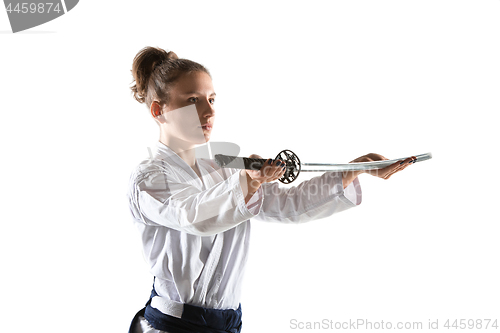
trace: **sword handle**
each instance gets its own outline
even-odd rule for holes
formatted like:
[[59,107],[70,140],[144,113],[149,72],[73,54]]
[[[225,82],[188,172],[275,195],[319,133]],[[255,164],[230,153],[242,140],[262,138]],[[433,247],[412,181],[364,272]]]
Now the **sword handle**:
[[220,154],[216,154],[214,157],[216,162],[220,167],[229,168],[241,169],[256,170],[260,170],[264,164],[266,160],[265,159],[249,158],[233,156],[226,155]]
[[[265,159],[245,158],[220,154],[216,154],[214,158],[219,167],[228,168],[256,170],[260,170],[267,160]],[[280,160],[285,166],[285,174],[278,180],[284,184],[288,184],[294,181],[299,175],[301,168],[300,161],[296,154],[289,150],[282,150],[273,161]]]

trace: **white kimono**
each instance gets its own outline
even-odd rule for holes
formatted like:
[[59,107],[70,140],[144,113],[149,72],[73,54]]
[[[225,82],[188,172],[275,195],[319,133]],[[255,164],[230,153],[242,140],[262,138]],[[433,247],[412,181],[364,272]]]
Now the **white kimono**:
[[340,173],[328,172],[293,187],[280,188],[278,182],[264,183],[246,205],[240,182],[240,170],[220,168],[212,159],[196,158],[196,164],[202,175],[201,179],[178,155],[159,141],[155,157],[141,162],[130,177],[129,203],[134,222],[140,231],[145,258],[155,279],[154,288],[159,297],[153,297],[151,305],[164,313],[180,317],[183,303],[214,309],[237,309],[240,302],[240,289],[248,254],[250,234],[250,218],[266,221],[289,223],[302,223],[325,217],[361,204],[361,191],[357,177],[344,191]]

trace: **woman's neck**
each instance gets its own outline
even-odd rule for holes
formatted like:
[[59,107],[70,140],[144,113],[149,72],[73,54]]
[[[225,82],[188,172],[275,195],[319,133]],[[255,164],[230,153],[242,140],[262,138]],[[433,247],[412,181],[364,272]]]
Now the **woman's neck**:
[[196,155],[195,154],[195,147],[193,144],[189,144],[183,141],[177,139],[164,136],[161,136],[159,141],[167,146],[171,149],[182,159],[192,168],[195,168]]

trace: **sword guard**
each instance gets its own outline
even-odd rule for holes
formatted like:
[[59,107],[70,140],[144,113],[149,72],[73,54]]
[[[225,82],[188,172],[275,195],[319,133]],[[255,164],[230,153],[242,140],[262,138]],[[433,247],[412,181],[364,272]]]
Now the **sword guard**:
[[286,163],[286,169],[284,175],[280,178],[278,180],[283,183],[286,184],[292,183],[298,176],[300,172],[301,168],[301,163],[297,155],[293,152],[291,150],[285,149],[278,154],[275,159],[279,159]]

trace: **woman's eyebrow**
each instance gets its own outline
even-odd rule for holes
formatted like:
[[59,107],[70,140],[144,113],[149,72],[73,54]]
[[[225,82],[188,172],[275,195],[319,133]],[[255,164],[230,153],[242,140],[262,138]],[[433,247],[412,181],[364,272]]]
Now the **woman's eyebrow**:
[[[180,93],[183,95],[190,95],[194,94],[203,95],[202,93],[195,91],[190,91],[192,92]],[[214,91],[213,93],[208,96],[216,96],[216,94]]]

